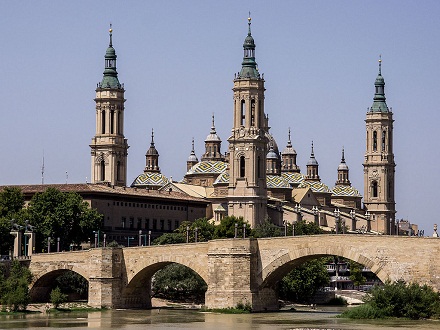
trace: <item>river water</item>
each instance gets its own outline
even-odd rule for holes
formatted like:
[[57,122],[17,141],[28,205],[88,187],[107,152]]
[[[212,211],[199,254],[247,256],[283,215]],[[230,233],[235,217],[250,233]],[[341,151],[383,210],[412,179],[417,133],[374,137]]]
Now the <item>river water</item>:
[[410,329],[440,329],[440,321],[381,320],[365,321],[341,319],[335,317],[342,309],[322,308],[315,310],[282,311],[273,313],[233,314],[205,313],[194,310],[163,309],[141,310],[111,310],[95,312],[76,312],[53,314],[44,314],[6,315],[0,316],[0,329],[72,329],[76,330],[95,329],[126,329],[130,330],[141,329],[213,329],[217,330],[224,329],[244,330],[257,329],[333,329],[352,329],[373,330],[397,329],[401,330]]

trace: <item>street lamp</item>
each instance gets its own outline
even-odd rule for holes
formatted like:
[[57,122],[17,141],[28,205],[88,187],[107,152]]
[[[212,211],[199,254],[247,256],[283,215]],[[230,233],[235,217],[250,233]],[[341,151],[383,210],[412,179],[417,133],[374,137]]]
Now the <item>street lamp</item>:
[[198,239],[198,229],[199,228],[195,227],[195,243],[197,243]]
[[352,231],[356,231],[356,213],[354,209],[353,208],[350,212],[350,216],[352,220],[351,227],[351,229]]
[[314,216],[315,223],[318,227],[320,225],[319,222],[319,210],[317,206],[313,206],[312,209]]
[[389,225],[390,231],[389,235],[392,235],[393,222],[393,218],[391,216],[389,220]]
[[57,252],[60,252],[60,237],[57,237]]
[[51,237],[48,237],[47,240],[47,247],[48,253],[50,253],[50,249]]
[[151,230],[149,230],[148,233],[148,246],[152,245],[151,244]]
[[133,237],[128,236],[127,239],[127,245],[128,243],[127,247],[131,246],[130,245],[130,240],[133,240],[135,238]]
[[236,222],[235,225],[234,238],[237,238],[238,232],[238,225]]
[[370,232],[371,230],[371,215],[368,210],[367,212],[366,210],[365,215],[367,222],[367,232]]
[[103,246],[105,249],[106,245],[106,235],[104,232],[103,237]]
[[247,238],[246,237],[246,224],[243,224],[243,239]]
[[335,221],[335,228],[336,234],[339,234],[339,228],[340,214],[340,210],[337,208],[336,207],[334,211]]
[[100,235],[101,231],[98,229],[97,231],[93,231],[94,234],[95,232],[95,248],[98,247],[99,247],[100,243]]
[[282,221],[284,222],[284,235],[286,238],[287,234],[287,221],[286,220]]
[[396,233],[398,237],[399,235],[400,226],[400,222],[398,219],[396,222]]
[[186,243],[189,243],[189,231],[190,227],[188,225],[186,228]]
[[139,234],[138,245],[139,246],[143,245],[141,243],[142,234],[142,230],[139,230]]

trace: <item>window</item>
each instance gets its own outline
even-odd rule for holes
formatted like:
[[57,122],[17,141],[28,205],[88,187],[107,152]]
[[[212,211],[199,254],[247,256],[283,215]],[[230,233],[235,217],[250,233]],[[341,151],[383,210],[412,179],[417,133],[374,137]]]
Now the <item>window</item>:
[[117,179],[118,181],[121,180],[121,174],[120,176],[121,172],[121,165],[119,160],[117,163]]
[[255,100],[251,100],[251,126],[255,126]]
[[125,228],[126,224],[126,218],[124,217],[122,217],[121,227],[124,228]]
[[175,220],[174,229],[177,229],[179,226],[179,221],[177,220]]
[[377,151],[377,131],[374,131],[373,134],[373,151]]
[[102,160],[101,159],[100,166],[101,174],[100,172],[101,181],[105,181],[105,162],[106,161]]
[[137,229],[141,229],[142,227],[142,218],[138,218],[137,221]]
[[373,181],[372,184],[372,197],[378,197],[378,185],[377,181]]
[[160,222],[160,230],[163,231],[165,226],[165,223],[163,219],[161,219]]
[[240,158],[240,176],[241,178],[245,177],[245,158],[246,157],[242,156]]
[[172,229],[172,221],[170,220],[167,221],[168,226],[168,230],[171,231]]
[[110,134],[114,134],[114,110],[111,110],[110,115]]
[[105,134],[105,129],[106,119],[105,117],[106,113],[104,109],[101,113],[101,133],[104,134]]
[[382,151],[385,151],[386,139],[386,131],[383,131],[382,134]]
[[261,170],[261,160],[260,156],[258,156],[257,161],[257,172],[258,178],[261,178],[262,177]]
[[129,220],[130,229],[133,229],[134,227],[134,219],[132,216]]
[[241,100],[241,116],[240,125],[243,126],[244,126],[245,118],[245,100]]
[[147,218],[145,220],[145,229],[149,229],[150,227],[150,220],[151,219]]
[[157,228],[157,219],[153,219],[153,230],[156,230]]

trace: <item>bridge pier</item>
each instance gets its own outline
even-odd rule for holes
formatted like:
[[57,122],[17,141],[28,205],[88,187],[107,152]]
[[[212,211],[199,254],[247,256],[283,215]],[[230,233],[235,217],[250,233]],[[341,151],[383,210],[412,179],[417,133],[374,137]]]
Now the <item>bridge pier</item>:
[[207,308],[224,308],[235,307],[239,304],[250,305],[253,311],[278,310],[278,297],[276,291],[268,288],[259,291],[257,278],[258,270],[258,242],[254,239],[232,239],[228,240],[218,240],[210,241],[208,247],[208,289],[205,295],[205,304]]

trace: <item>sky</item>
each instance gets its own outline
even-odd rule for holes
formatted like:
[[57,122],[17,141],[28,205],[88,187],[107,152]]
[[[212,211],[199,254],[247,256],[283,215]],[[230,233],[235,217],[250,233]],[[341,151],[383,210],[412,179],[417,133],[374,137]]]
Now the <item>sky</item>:
[[90,142],[95,133],[95,87],[102,79],[105,52],[109,41],[109,23],[113,25],[113,44],[117,54],[119,79],[125,86],[125,135],[130,146],[128,160],[128,186],[143,170],[153,128],[161,173],[180,181],[184,176],[193,136],[198,159],[204,151],[204,141],[210,130],[212,113],[225,152],[232,125],[232,92],[234,73],[240,71],[249,10],[252,18],[252,32],[256,45],[256,62],[266,81],[265,106],[272,132],[281,152],[286,145],[290,126],[292,143],[298,154],[298,165],[305,174],[313,140],[321,180],[331,188],[335,183],[343,146],[352,184],[363,194],[363,163],[365,151],[365,121],[367,109],[372,104],[380,54],[388,107],[394,112],[394,150],[396,165],[396,217],[418,224],[430,236],[434,223],[440,223],[435,211],[440,181],[439,160],[440,19],[440,2],[435,0],[341,1],[201,1],[10,1],[0,0],[0,82],[1,140],[0,185],[39,184],[44,156],[44,183],[78,183],[90,181],[91,169]]

